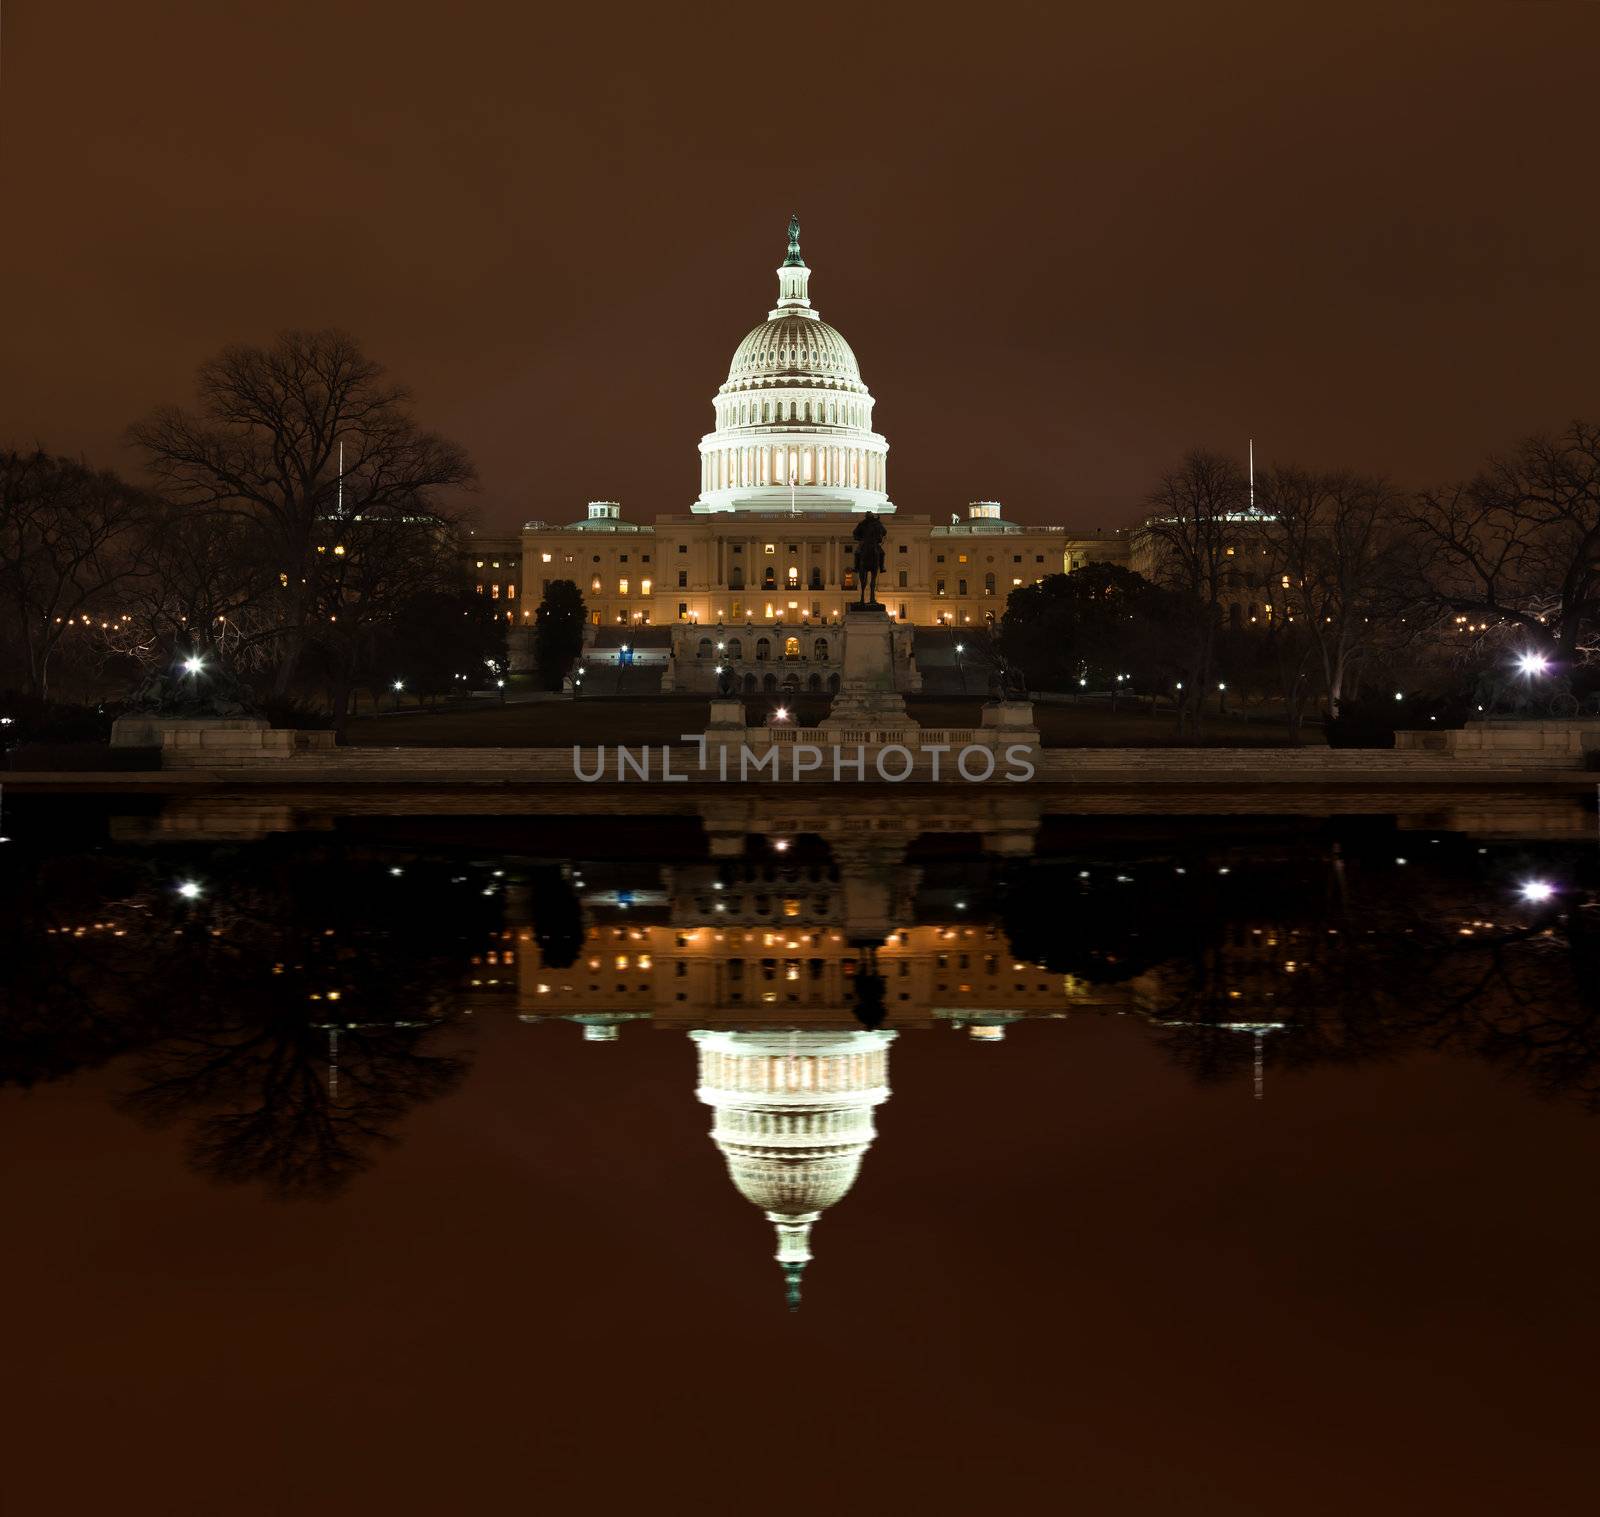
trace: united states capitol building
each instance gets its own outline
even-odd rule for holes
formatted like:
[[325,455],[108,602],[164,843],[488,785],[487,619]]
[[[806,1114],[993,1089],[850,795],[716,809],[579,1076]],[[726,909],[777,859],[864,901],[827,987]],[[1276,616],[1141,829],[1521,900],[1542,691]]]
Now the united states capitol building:
[[774,307],[741,340],[713,400],[714,426],[698,444],[698,495],[684,512],[631,521],[617,501],[590,501],[582,518],[560,525],[530,520],[515,537],[474,537],[469,566],[478,592],[504,602],[509,621],[528,625],[549,581],[576,582],[600,647],[630,636],[671,652],[671,688],[711,688],[718,659],[748,675],[764,664],[787,664],[808,670],[800,682],[826,689],[828,664],[837,661],[838,622],[857,591],[850,534],[863,513],[893,516],[877,598],[905,631],[896,652],[909,663],[914,627],[976,628],[999,621],[1010,590],[1095,560],[1128,561],[1124,535],[1009,523],[997,501],[978,501],[933,515],[900,514],[890,494],[888,438],[876,428],[875,403],[850,344],[813,306],[797,221],[792,219]]

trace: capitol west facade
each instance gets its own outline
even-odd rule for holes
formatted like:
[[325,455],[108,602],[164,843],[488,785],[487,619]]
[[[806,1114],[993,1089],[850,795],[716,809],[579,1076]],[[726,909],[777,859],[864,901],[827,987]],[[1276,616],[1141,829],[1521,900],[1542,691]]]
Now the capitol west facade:
[[812,306],[797,222],[791,221],[787,256],[778,270],[778,302],[737,346],[726,381],[713,398],[715,427],[699,442],[699,494],[684,514],[658,514],[650,524],[627,521],[618,502],[591,501],[583,518],[561,526],[530,520],[516,538],[474,538],[469,566],[479,592],[503,601],[514,624],[529,624],[547,583],[572,579],[583,594],[590,621],[603,643],[617,641],[616,629],[670,628],[677,688],[711,688],[714,678],[706,658],[737,644],[734,666],[838,658],[833,627],[857,592],[850,533],[863,512],[893,515],[877,599],[906,630],[903,646],[908,660],[913,626],[979,627],[999,620],[1011,590],[1094,560],[1128,561],[1125,537],[1006,522],[996,501],[976,502],[940,518],[898,514],[889,492],[888,439],[874,428],[875,404],[850,345]]

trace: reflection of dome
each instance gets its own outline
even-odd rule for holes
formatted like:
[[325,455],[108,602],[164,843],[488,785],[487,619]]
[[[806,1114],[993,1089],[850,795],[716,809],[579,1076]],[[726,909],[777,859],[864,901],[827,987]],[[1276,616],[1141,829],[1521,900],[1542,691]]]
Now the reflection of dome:
[[809,1258],[809,1228],[823,1210],[842,1198],[856,1178],[862,1157],[875,1135],[873,1109],[888,1097],[887,1048],[893,1032],[696,1032],[700,1063],[698,1097],[716,1112],[711,1136],[723,1154],[735,1187],[774,1223],[791,1307],[798,1305],[800,1273]]
[[873,398],[862,381],[857,359],[847,341],[812,308],[808,292],[810,272],[800,253],[798,220],[790,220],[788,257],[778,270],[779,300],[764,322],[752,329],[736,348],[727,379],[714,400],[716,429],[702,438],[700,495],[692,508],[696,513],[785,510],[840,514],[893,511],[886,493],[887,441],[872,429]]

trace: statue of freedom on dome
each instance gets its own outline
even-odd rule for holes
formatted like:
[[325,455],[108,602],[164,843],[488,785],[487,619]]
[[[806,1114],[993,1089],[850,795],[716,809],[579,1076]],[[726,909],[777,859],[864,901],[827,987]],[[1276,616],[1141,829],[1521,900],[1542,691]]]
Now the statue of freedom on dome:
[[855,544],[855,564],[860,586],[860,605],[877,605],[876,588],[879,573],[886,567],[884,547],[887,532],[877,513],[868,513],[855,527],[852,534]]

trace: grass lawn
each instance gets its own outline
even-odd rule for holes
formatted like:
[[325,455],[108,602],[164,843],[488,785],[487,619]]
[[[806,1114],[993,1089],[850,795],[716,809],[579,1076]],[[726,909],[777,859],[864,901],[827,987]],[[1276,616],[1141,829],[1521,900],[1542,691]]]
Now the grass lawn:
[[[703,730],[708,716],[708,697],[701,695],[585,698],[580,700],[499,706],[492,704],[351,720],[345,737],[349,744],[373,746],[491,747],[677,743],[681,734]],[[1174,722],[1168,710],[1157,716],[1123,707],[1115,716],[1103,706],[1037,704],[1034,713],[1045,745],[1054,747],[1165,746],[1174,742]],[[1273,716],[1258,716],[1249,721],[1233,716],[1206,718],[1206,746],[1274,746],[1287,742],[1285,725]],[[981,725],[981,699],[910,697],[907,708],[926,728]],[[788,707],[799,725],[815,724],[827,712],[826,698],[802,698]],[[765,699],[746,706],[752,725],[762,721],[770,703]],[[1311,727],[1303,735],[1308,744],[1321,745],[1321,728]]]

